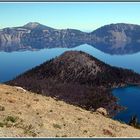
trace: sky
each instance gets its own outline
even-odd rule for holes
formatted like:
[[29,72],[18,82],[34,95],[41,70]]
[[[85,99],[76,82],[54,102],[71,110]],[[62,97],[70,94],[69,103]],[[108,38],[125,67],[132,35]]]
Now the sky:
[[74,3],[66,2],[49,2],[47,3],[0,3],[0,28],[10,27],[21,26],[26,24],[29,22],[38,22],[45,25],[58,29],[63,29],[70,28],[77,29],[85,31],[91,31],[97,29],[97,28],[107,24],[116,23],[123,23],[140,24],[140,3],[131,3],[133,2],[127,3],[120,3],[98,2],[100,3],[95,2],[87,3],[83,2],[79,3],[73,2]]

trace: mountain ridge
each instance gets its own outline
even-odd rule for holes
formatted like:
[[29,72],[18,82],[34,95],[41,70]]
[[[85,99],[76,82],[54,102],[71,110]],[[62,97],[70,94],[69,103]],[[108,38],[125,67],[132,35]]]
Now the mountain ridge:
[[[53,28],[50,26],[45,25],[47,24],[42,24],[38,22],[28,22],[22,26],[7,27],[4,27],[0,28],[0,30],[2,30],[8,28],[18,28],[23,27],[23,28],[29,25],[29,26],[33,24],[34,24],[46,27],[58,30],[63,30],[70,29],[79,30],[81,29],[71,28],[67,28],[59,29],[61,28],[57,29],[59,28]],[[119,25],[124,25],[125,26],[126,25],[135,26],[139,27],[140,25],[140,24],[128,23],[123,22],[119,22],[117,23],[112,23],[103,25],[100,27],[96,28],[93,30],[92,30],[89,32],[87,33],[91,33],[100,28],[108,26],[111,26],[114,25],[112,26],[116,25],[114,26]]]
[[112,54],[123,54],[134,53],[140,51],[139,44],[140,46],[140,25],[133,24],[129,24],[121,23],[105,25],[89,33],[83,32],[79,30],[75,29],[56,29],[34,22],[30,22],[32,23],[27,23],[26,25],[19,27],[9,28],[5,28],[0,31],[0,50],[8,51],[29,50],[36,50],[46,48],[56,48],[54,47],[61,48],[71,48],[84,44],[88,44],[104,52]]

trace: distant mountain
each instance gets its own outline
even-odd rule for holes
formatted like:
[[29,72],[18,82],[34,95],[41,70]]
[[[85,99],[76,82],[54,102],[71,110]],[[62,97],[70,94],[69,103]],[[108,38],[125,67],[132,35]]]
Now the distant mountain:
[[30,30],[35,30],[33,29],[38,30],[47,30],[45,29],[49,30],[53,30],[54,29],[47,26],[41,24],[37,22],[30,22],[28,23],[22,27],[21,28],[29,29]]
[[124,69],[120,68],[112,67],[89,55],[83,52],[75,51],[66,52],[57,58],[51,60],[46,62],[39,66],[34,68],[19,76],[13,80],[8,82],[8,84],[22,87],[29,90],[45,95],[57,98],[58,99],[63,100],[69,103],[80,106],[84,108],[89,109],[93,108],[96,109],[102,106],[108,110],[117,108],[115,103],[116,101],[110,90],[113,87],[119,86],[123,86],[132,83],[140,83],[140,75],[137,74],[129,70]]
[[84,39],[86,35],[86,33],[80,32],[82,31],[72,29],[68,29],[60,30],[51,28],[41,24],[34,22],[32,22],[20,27],[9,28],[5,28],[1,30],[0,31],[0,50],[7,51],[29,50],[48,48],[63,47],[68,47],[70,48],[75,47],[79,45],[84,44]]
[[58,47],[63,48],[72,48],[83,44],[87,44],[91,45],[104,52],[111,54],[128,54],[135,53],[140,51],[140,26],[138,25],[130,24],[126,24],[122,23],[106,25],[90,33],[86,33],[79,30],[71,29],[63,29],[61,30],[52,28],[41,24],[36,22],[30,22],[25,25],[20,27],[6,28],[0,30],[0,50],[4,51],[8,51],[31,50],[36,50],[46,48],[54,48]]
[[112,54],[125,54],[134,53],[140,51],[140,26],[138,25],[131,24],[117,23],[119,24],[114,24],[106,25],[96,30],[91,33],[90,34],[92,42],[88,44],[90,44],[104,52]]

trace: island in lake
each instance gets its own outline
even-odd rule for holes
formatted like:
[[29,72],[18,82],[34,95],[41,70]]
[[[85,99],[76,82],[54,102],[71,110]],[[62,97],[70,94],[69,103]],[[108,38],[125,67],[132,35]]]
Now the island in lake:
[[57,98],[57,99],[62,100],[71,104],[77,105],[86,109],[91,110],[95,110],[100,107],[104,107],[110,114],[116,111],[121,108],[117,105],[117,101],[112,94],[111,91],[112,88],[125,86],[129,84],[140,84],[140,75],[130,70],[114,67],[104,63],[92,56],[83,52],[79,51],[68,51],[59,56],[59,57],[46,62],[22,74],[13,80],[6,82],[6,84],[23,87],[24,89],[44,95]]

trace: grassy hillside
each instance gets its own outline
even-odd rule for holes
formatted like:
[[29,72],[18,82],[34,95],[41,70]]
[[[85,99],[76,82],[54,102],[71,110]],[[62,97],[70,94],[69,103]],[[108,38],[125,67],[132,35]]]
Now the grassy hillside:
[[0,137],[140,137],[140,130],[134,128],[125,124],[122,124],[119,122],[106,117],[96,112],[91,112],[75,106],[64,103],[66,102],[56,100],[55,98],[44,96],[29,92],[19,88],[5,85],[0,85]]

